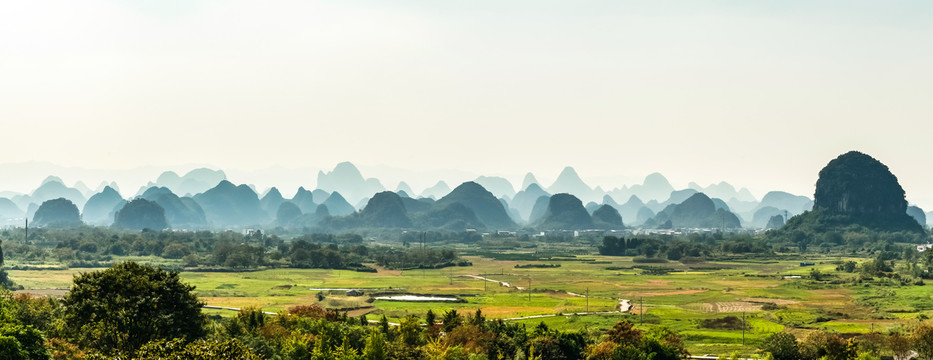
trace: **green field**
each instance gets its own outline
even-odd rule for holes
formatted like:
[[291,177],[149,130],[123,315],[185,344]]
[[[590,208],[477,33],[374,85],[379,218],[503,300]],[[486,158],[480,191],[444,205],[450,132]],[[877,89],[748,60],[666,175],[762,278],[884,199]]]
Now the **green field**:
[[[636,264],[631,257],[581,256],[571,260],[508,261],[468,255],[473,266],[425,270],[394,271],[381,269],[376,274],[343,270],[277,269],[247,272],[181,272],[182,278],[194,286],[206,304],[232,308],[258,307],[276,313],[295,305],[316,304],[329,308],[348,309],[353,316],[365,314],[372,320],[384,315],[393,321],[411,314],[422,316],[429,308],[437,313],[452,309],[473,312],[479,309],[489,318],[511,318],[536,315],[561,315],[517,321],[532,327],[542,322],[553,328],[603,332],[624,317],[643,327],[664,326],[680,333],[693,354],[723,354],[737,350],[750,354],[770,334],[785,330],[801,333],[819,329],[839,333],[863,333],[873,330],[887,330],[903,326],[922,314],[931,315],[931,285],[888,288],[875,285],[857,285],[843,281],[856,275],[835,271],[834,258],[818,259],[815,267],[835,281],[813,282],[806,278],[811,268],[798,266],[801,260],[713,262],[688,266],[677,262],[658,264]],[[67,288],[75,274],[96,269],[69,269],[65,270],[10,270],[11,278],[31,291],[42,293],[36,289]],[[373,300],[374,295],[425,294],[457,296],[465,301],[457,303],[429,302],[404,302]],[[701,321],[727,316],[746,317],[747,325],[744,338],[742,329],[715,329],[703,327]],[[617,311],[620,298],[629,300],[633,306],[628,313],[576,316],[571,313]],[[665,275],[642,275],[647,265],[668,268],[673,271]],[[483,275],[491,279],[511,283],[511,288],[465,276]],[[514,268],[516,264],[561,264],[552,268]],[[311,290],[322,289],[362,289],[363,296],[349,296],[342,290]],[[208,310],[210,315],[231,316],[234,311]],[[899,296],[882,301],[876,299],[896,291]],[[802,279],[784,279],[784,275],[802,275]],[[772,310],[761,309],[767,304]]]

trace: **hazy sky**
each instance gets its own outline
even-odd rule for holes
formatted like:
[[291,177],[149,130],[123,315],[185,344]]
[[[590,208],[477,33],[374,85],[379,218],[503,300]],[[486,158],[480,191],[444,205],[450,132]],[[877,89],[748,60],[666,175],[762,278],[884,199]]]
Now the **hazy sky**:
[[191,1],[66,1],[7,1],[0,5],[0,163],[35,161],[102,169],[208,164],[224,169],[331,168],[339,161],[423,171],[439,169],[506,176],[518,183],[527,170],[554,177],[564,165],[573,165],[584,177],[609,186],[613,179],[637,179],[657,170],[683,186],[691,180],[706,184],[723,180],[752,189],[758,195],[775,188],[811,196],[818,170],[832,158],[851,149],[862,150],[886,163],[900,180],[912,202],[933,207],[931,158],[933,126],[933,2],[927,1],[479,1]]

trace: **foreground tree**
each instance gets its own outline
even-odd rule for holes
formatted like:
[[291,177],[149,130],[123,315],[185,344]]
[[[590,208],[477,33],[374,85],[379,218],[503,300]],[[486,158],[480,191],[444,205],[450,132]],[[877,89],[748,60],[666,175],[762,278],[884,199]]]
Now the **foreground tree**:
[[796,337],[790,333],[780,332],[781,333],[776,333],[768,338],[764,346],[764,350],[770,354],[774,360],[795,360],[800,358],[799,346]]
[[63,301],[65,309],[65,323],[74,341],[80,345],[98,350],[108,354],[130,354],[145,344],[154,340],[179,338],[189,341],[202,337],[205,333],[204,326],[206,318],[201,311],[202,304],[192,292],[194,287],[181,282],[177,272],[170,272],[132,262],[124,262],[106,270],[81,274],[75,277],[73,286]]
[[49,359],[49,353],[44,345],[45,339],[42,333],[29,324],[25,325],[16,317],[17,309],[17,305],[12,301],[10,293],[5,290],[0,289],[0,359],[4,359],[42,360]]
[[918,359],[929,360],[933,359],[933,324],[929,323],[924,323],[917,326],[911,333],[911,337],[915,350],[918,354]]

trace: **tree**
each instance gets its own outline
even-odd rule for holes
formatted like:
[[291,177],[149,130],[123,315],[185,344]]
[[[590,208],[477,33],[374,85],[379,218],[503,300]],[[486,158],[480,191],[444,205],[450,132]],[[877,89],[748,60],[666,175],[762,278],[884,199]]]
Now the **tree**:
[[12,289],[14,285],[11,279],[9,279],[8,275],[2,267],[4,263],[2,245],[2,241],[0,241],[0,289]]
[[421,344],[421,335],[422,331],[419,317],[412,315],[410,315],[400,321],[399,332],[401,342],[410,347],[414,347]]
[[82,274],[75,277],[72,288],[62,301],[65,309],[65,324],[76,343],[110,354],[118,353],[129,354],[153,340],[179,338],[189,341],[202,337],[205,333],[204,325],[206,320],[200,309],[203,305],[192,292],[194,287],[181,282],[177,272],[170,272],[132,262],[124,262],[106,270]]
[[918,358],[924,360],[929,360],[933,359],[933,324],[927,323],[923,323],[914,328],[911,334],[911,340],[915,350],[918,354]]
[[459,326],[463,323],[463,319],[459,313],[455,309],[451,309],[444,314],[442,319],[444,332],[449,332]]
[[854,342],[846,340],[837,335],[819,331],[812,333],[805,338],[801,345],[801,353],[805,358],[818,359],[824,358],[827,360],[846,360],[856,358],[856,347]]
[[44,344],[45,340],[41,332],[30,326],[26,326],[7,323],[9,324],[0,324],[0,359],[44,360],[49,358],[48,350]]
[[634,325],[628,321],[624,320],[615,324],[611,329],[607,331],[607,340],[623,346],[627,346],[636,344],[640,342],[642,337],[642,331],[634,328]]
[[369,336],[366,341],[362,354],[363,359],[368,360],[383,360],[387,359],[386,350],[386,341],[381,332],[377,331],[371,331]]
[[776,333],[768,338],[763,349],[770,354],[774,360],[795,360],[800,358],[800,352],[796,337],[790,333],[780,332],[781,333]]

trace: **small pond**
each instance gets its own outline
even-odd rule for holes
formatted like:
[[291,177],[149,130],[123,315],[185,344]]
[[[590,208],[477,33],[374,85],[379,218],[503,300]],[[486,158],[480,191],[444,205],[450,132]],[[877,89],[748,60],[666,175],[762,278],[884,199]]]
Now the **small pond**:
[[427,296],[423,295],[393,295],[391,296],[381,296],[374,298],[377,300],[402,301],[417,302],[458,302],[463,300],[456,297]]

